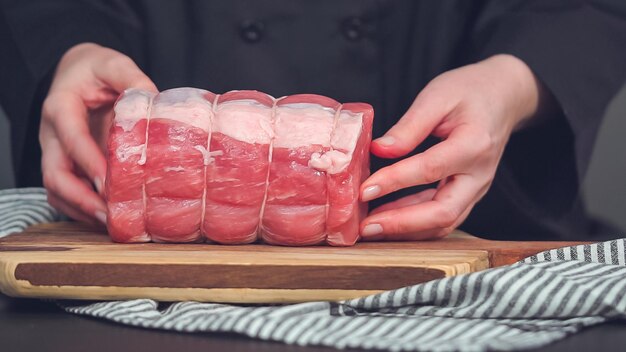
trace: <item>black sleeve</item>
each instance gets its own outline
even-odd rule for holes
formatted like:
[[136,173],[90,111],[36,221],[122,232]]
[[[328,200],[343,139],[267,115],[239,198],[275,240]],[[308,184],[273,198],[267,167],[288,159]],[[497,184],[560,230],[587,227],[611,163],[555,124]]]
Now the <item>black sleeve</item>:
[[582,0],[515,0],[501,1],[493,0],[487,2],[480,15],[475,27],[474,40],[474,49],[478,59],[501,53],[512,54],[525,62],[555,97],[574,134],[577,169],[580,177],[584,175],[605,108],[621,87],[626,77],[626,2],[619,0],[586,1]]
[[17,186],[41,185],[39,173],[40,153],[37,138],[41,105],[47,93],[53,72],[62,55],[71,47],[80,43],[91,42],[112,48],[125,53],[141,62],[142,24],[133,8],[123,1],[31,0],[27,1],[15,0],[1,0],[0,17],[0,47],[3,53],[0,57],[0,76],[3,80],[0,84],[0,102],[11,122],[12,153]]

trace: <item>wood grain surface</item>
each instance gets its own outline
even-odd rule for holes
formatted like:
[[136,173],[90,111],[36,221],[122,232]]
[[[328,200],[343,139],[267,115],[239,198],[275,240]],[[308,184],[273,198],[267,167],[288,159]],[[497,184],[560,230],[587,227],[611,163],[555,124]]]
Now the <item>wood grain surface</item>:
[[283,247],[260,244],[233,246],[210,244],[117,244],[110,241],[104,229],[76,223],[55,223],[34,226],[21,233],[0,239],[0,290],[8,295],[22,297],[85,299],[115,299],[148,298],[167,301],[176,300],[190,300],[243,303],[282,303],[318,300],[338,300],[356,297],[415,284],[439,278],[473,272],[496,266],[510,264],[540,251],[575,244],[563,242],[509,242],[484,240],[459,232],[437,241],[359,243],[352,247]]

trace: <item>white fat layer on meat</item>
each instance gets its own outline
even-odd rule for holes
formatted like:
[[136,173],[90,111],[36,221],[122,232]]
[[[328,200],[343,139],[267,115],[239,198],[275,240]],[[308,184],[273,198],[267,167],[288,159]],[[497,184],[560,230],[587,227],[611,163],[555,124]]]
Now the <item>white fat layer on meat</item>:
[[354,150],[361,132],[362,126],[362,113],[353,113],[349,111],[341,111],[337,119],[335,127],[332,134],[330,143],[332,150],[322,153],[313,153],[308,163],[308,166],[319,171],[323,171],[329,174],[336,174],[345,171],[351,162]]
[[362,113],[355,113],[343,110],[340,114],[332,137],[331,144],[332,148],[344,151],[351,156],[354,151],[362,129]]
[[323,107],[317,104],[288,104],[277,107],[276,112],[276,121],[274,130],[275,136],[273,148],[293,148],[304,147],[312,145],[318,145],[330,147],[330,138],[334,120],[334,110]]
[[207,101],[205,98],[207,91],[201,89],[189,88],[177,88],[164,91],[158,95],[154,100],[151,119],[157,119],[161,118],[179,122],[196,127],[208,132],[211,124],[212,106],[211,102]]
[[147,157],[147,146],[148,145],[144,144],[140,146],[142,147],[141,154],[141,156],[137,163],[139,165],[143,165],[146,163]]
[[120,100],[116,102],[114,109],[115,113],[115,125],[121,127],[126,133],[132,130],[137,122],[146,118],[147,113],[151,98],[153,94],[148,92],[136,89],[129,89],[124,92],[124,94]]
[[180,172],[185,170],[185,168],[180,165],[179,165],[175,167],[165,167],[164,170],[166,172]]
[[270,201],[279,200],[283,200],[291,198],[298,196],[299,193],[295,190],[293,190],[289,192],[282,192],[272,197],[268,197],[269,202]]
[[320,105],[321,104],[313,103],[291,103],[289,104],[285,104],[281,106],[286,107],[287,107],[295,109],[309,109],[324,110],[329,113],[334,114],[335,110],[332,108]]
[[[132,146],[124,144],[116,148],[116,155],[117,159],[121,162],[125,162],[130,158],[136,155],[142,155],[143,158],[143,152],[145,148],[143,144]],[[140,158],[138,164],[143,165]]]
[[[282,105],[276,108],[276,123],[272,129],[272,109],[252,99],[245,99],[230,101],[218,105],[211,126],[212,104],[204,98],[207,91],[193,88],[178,88],[162,92],[155,98],[152,113],[153,118],[165,118],[200,128],[206,131],[212,128],[213,133],[218,132],[240,141],[248,143],[269,144],[274,137],[273,147],[282,148],[294,148],[318,145],[331,148],[329,152],[312,154],[308,164],[311,168],[331,174],[342,172],[348,167],[362,128],[362,114],[343,110],[335,122],[334,109],[311,103],[295,103]],[[146,118],[152,93],[132,89],[127,91],[115,106],[116,124],[129,132],[139,120]],[[146,148],[143,144],[135,146],[122,145],[116,151],[117,158],[122,162],[134,155],[141,154],[138,165],[144,165],[146,161]],[[205,146],[198,145],[193,147],[202,153],[204,165],[208,165],[214,160],[214,156],[222,155],[223,151],[208,151]]]
[[204,146],[200,145],[193,146],[195,147],[193,148],[197,150],[203,155],[203,162],[205,166],[206,166],[212,163],[214,159],[213,157],[215,156],[219,156],[223,155],[223,151],[222,150],[208,151]]
[[318,153],[313,153],[308,163],[308,166],[319,171],[323,171],[329,174],[336,174],[341,172],[345,170],[350,163],[351,159],[351,155],[345,153],[337,150],[331,150],[327,152],[322,154]]
[[237,100],[224,103],[218,104],[213,121],[212,129],[213,133],[221,133],[230,137],[236,140],[248,143],[269,144],[273,134],[271,123],[272,108],[263,105],[253,100]]
[[[224,102],[219,103],[217,107],[227,106],[231,104],[234,105],[241,105],[243,104],[255,106],[264,107],[271,109],[271,107],[267,107],[263,104],[253,99],[237,99],[235,100],[231,100]],[[271,98],[271,95],[267,97]],[[234,91],[229,91],[232,92]]]

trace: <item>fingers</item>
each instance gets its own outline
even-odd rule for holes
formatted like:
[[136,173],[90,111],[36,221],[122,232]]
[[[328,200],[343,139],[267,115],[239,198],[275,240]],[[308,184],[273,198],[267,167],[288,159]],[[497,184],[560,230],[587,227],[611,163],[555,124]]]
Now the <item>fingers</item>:
[[432,200],[436,192],[436,189],[427,189],[416,194],[403,197],[397,200],[390,202],[384,204],[372,210],[368,215],[372,215],[393,209],[397,209],[413,205],[421,204],[421,203]]
[[[67,93],[56,93],[48,96],[45,102],[43,111],[44,119],[54,131],[59,140],[64,151],[87,175],[95,185],[98,192],[102,192],[106,171],[106,161],[101,150],[91,135],[87,121],[87,110],[79,96]],[[44,154],[47,154],[48,150],[44,150]]]
[[129,88],[137,88],[157,92],[157,87],[148,77],[136,64],[132,59],[127,56],[109,49],[106,49],[110,54],[102,65],[94,65],[93,69],[95,77],[114,90],[118,93],[120,93]]
[[484,194],[486,187],[481,184],[468,175],[457,175],[450,179],[434,196],[432,200],[395,209],[391,209],[372,214],[361,223],[361,233],[363,238],[374,237],[379,239],[394,240],[411,239],[415,240],[436,237],[446,236],[462,218],[468,214],[467,210]]
[[[416,194],[404,197],[394,201],[386,203],[372,210],[369,214],[369,216],[383,212],[401,208],[413,205],[421,204],[421,203],[432,200],[433,197],[436,192],[436,189],[427,189]],[[375,234],[371,236],[361,238],[366,241],[379,241],[385,238],[385,234],[379,233],[381,234]]]
[[420,154],[401,160],[394,164],[379,170],[369,177],[361,186],[361,201],[368,201],[407,187],[434,183],[452,175],[468,170],[479,156],[481,151],[478,147],[480,143],[475,142],[472,133],[467,129],[459,127],[445,140],[439,143]]
[[449,95],[438,91],[439,89],[430,83],[417,97],[411,106],[401,119],[382,137],[373,141],[371,149],[374,154],[380,157],[389,158],[396,158],[405,155],[410,152],[423,142],[426,138],[441,121],[447,115],[452,111],[456,103]]
[[74,208],[66,202],[52,192],[48,191],[48,203],[54,208],[61,213],[75,220],[94,225],[97,224],[93,217],[86,214],[79,210]]
[[[86,221],[97,219],[106,223],[106,208],[103,200],[91,187],[92,182],[99,193],[102,193],[106,171],[106,161],[97,140],[102,143],[106,134],[106,121],[112,117],[112,105],[119,94],[128,88],[139,88],[156,92],[156,86],[139,68],[130,58],[118,52],[94,44],[84,43],[75,46],[66,52],[57,67],[51,88],[42,109],[42,120],[40,134],[40,140],[42,147],[42,168],[45,186],[50,193],[50,201],[63,212],[72,217]],[[89,118],[88,114],[94,115],[93,119]],[[82,177],[83,172],[88,179]]]
[[61,211],[80,220],[85,220],[84,216],[88,217],[92,220],[97,219],[102,222],[106,222],[106,206],[102,198],[100,198],[84,180],[78,177],[73,173],[71,161],[65,155],[59,141],[53,138],[46,138],[42,146],[46,151],[42,158],[42,166],[44,186],[52,196],[53,206],[58,206]]
[[363,240],[368,241],[379,241],[383,240],[398,241],[405,241],[428,240],[438,239],[446,236],[455,230],[459,226],[460,226],[472,210],[473,206],[469,206],[453,225],[445,228],[438,228],[421,231],[413,233],[399,234],[391,236],[382,234],[369,237],[364,237]]

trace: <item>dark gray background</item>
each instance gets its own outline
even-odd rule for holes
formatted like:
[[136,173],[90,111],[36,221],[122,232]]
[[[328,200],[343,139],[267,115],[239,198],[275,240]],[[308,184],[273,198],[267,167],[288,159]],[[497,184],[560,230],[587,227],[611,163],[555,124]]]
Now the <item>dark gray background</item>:
[[[603,125],[600,132],[593,155],[590,169],[584,181],[584,187],[583,191],[587,201],[588,208],[592,213],[611,221],[626,231],[626,141],[623,137],[626,127],[626,85],[608,107]],[[6,118],[0,108],[0,166],[0,189],[12,187],[14,183],[10,161],[10,152],[8,123]]]

